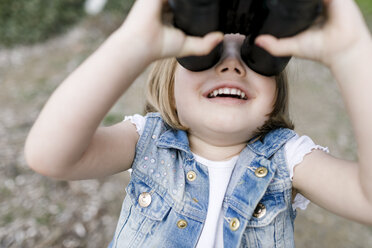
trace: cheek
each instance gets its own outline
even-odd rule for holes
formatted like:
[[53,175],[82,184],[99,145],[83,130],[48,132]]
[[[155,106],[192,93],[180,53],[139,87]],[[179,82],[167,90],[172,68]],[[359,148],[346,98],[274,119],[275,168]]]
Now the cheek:
[[193,106],[188,102],[186,97],[182,95],[179,95],[178,99],[176,100],[176,104],[177,116],[179,121],[182,126],[186,127],[190,127],[190,124],[193,120],[193,114],[194,114],[193,110]]
[[258,108],[260,109],[261,113],[264,113],[264,119],[267,119],[269,114],[274,110],[276,99],[277,94],[276,89],[276,82],[274,81],[267,81],[262,83],[260,86],[260,91],[262,95],[262,96],[261,100],[257,103],[259,104]]
[[189,115],[190,109],[189,111],[190,105],[190,104],[189,100],[191,96],[190,96],[188,87],[184,87],[184,86],[183,82],[177,81],[175,81],[174,88],[174,100],[175,106],[177,113],[178,118],[180,122],[183,126],[187,126],[187,116]]
[[275,101],[276,91],[276,82],[274,78],[270,78],[264,77],[265,78],[261,78],[261,80],[257,80],[257,87],[258,87],[260,92],[262,92],[265,96],[266,99],[272,99],[273,103]]
[[183,80],[181,80],[185,77],[182,75],[182,71],[178,70],[180,69],[178,67],[176,70],[174,81],[173,94],[175,106],[177,110],[178,113],[182,105],[182,100],[183,100],[181,96],[182,96],[183,86]]
[[268,101],[269,101],[272,108],[274,108],[274,107],[276,100],[277,96],[277,92],[276,85],[272,86],[269,90],[268,88]]
[[200,99],[200,88],[205,79],[205,73],[199,72],[198,73],[189,71],[178,65],[175,75],[174,90],[174,94],[175,106],[177,110],[178,117],[181,123],[181,124],[185,124],[190,117],[193,113],[195,109],[197,103]]

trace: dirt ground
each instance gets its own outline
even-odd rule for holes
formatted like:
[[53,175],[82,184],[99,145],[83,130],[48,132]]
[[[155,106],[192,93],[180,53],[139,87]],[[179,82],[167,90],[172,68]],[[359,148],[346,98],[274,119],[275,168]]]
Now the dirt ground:
[[[95,248],[107,246],[112,237],[124,195],[124,189],[129,177],[124,173],[103,179],[66,182],[52,180],[36,174],[28,168],[24,160],[23,147],[27,133],[49,95],[71,71],[75,68],[103,41],[105,37],[118,23],[107,16],[99,16],[82,22],[67,33],[39,45],[9,49],[0,49],[0,205],[0,248],[83,247]],[[337,87],[328,70],[320,65],[312,62],[300,60],[292,60],[290,67],[291,89],[291,111],[298,133],[311,136],[318,144],[329,147],[333,155],[348,159],[356,159],[356,146],[348,118]],[[372,247],[372,228],[340,218],[311,203],[307,210],[298,212],[295,229],[296,246],[306,248],[365,248]],[[145,72],[112,109],[105,120],[106,125],[121,120],[124,115],[137,113],[141,113],[144,101],[143,88],[146,74]]]

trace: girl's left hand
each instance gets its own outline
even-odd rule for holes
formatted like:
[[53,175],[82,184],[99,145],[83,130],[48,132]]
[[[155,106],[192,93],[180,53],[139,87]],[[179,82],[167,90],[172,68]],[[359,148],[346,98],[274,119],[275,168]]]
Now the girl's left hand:
[[360,45],[371,40],[369,31],[363,19],[361,12],[353,0],[323,0],[325,11],[325,22],[316,24],[307,30],[292,37],[278,39],[270,35],[261,35],[257,37],[255,43],[275,56],[294,56],[318,61],[330,67],[335,63],[339,61],[342,56],[354,50]]
[[136,0],[127,18],[121,27],[119,28],[118,33],[130,38],[133,42],[133,45],[141,47],[143,51],[151,60],[155,60],[167,57],[181,57],[191,55],[206,55],[219,43],[223,40],[223,34],[220,32],[213,32],[208,34],[203,37],[196,37],[187,35],[179,29],[163,23],[164,11],[167,4],[167,0]]

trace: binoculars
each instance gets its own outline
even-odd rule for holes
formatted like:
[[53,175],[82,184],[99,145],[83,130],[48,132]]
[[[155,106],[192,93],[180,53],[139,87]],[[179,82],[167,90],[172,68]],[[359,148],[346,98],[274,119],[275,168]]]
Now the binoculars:
[[[292,36],[308,28],[322,11],[322,0],[168,0],[170,6],[174,14],[173,21],[174,26],[184,31],[187,35],[198,36],[203,36],[208,33],[214,31],[220,31],[224,33],[239,33],[245,35],[246,37],[241,47],[241,58],[249,68],[258,73],[267,76],[277,75],[284,70],[291,57],[276,57],[271,55],[263,49],[255,45],[254,41],[257,36],[261,34],[269,34],[279,38]],[[207,55],[203,56],[192,56],[177,58],[178,62],[184,67],[192,71],[200,71],[208,69],[217,64],[220,59],[223,49],[223,41]]]

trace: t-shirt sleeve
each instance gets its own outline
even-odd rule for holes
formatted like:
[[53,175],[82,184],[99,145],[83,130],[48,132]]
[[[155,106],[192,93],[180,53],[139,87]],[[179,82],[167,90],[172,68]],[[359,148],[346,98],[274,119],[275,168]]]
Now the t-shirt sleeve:
[[131,123],[135,125],[137,133],[141,136],[143,132],[146,121],[146,117],[143,116],[138,114],[134,114],[136,115],[129,116],[125,116],[124,120],[122,121],[127,121],[128,119]]
[[[291,180],[293,179],[294,168],[303,161],[304,157],[315,149],[318,149],[329,153],[328,147],[323,147],[315,144],[311,138],[307,136],[301,136],[297,135],[292,138],[286,143],[285,148],[286,158]],[[303,210],[307,208],[307,205],[311,202],[302,195],[298,193],[296,196],[292,205],[293,209],[299,208]]]

